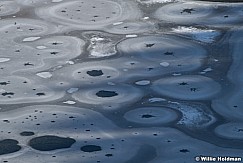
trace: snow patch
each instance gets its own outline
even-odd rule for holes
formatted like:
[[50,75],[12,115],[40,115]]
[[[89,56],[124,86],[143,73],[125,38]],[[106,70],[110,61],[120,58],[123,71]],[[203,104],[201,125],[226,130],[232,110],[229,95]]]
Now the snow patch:
[[186,34],[190,35],[193,39],[203,42],[207,43],[211,43],[214,42],[216,37],[220,35],[220,32],[216,31],[217,30],[207,29],[200,29],[195,27],[189,26],[191,27],[180,26],[177,28],[172,28],[172,31],[176,33],[182,34]]

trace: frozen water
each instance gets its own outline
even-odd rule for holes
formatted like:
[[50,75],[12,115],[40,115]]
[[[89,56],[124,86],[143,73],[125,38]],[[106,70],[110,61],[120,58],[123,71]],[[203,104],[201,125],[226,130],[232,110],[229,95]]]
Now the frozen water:
[[220,0],[204,0],[200,1],[192,0],[1,0],[0,5],[0,153],[0,162],[7,163],[37,162],[42,163],[62,163],[66,162],[77,163],[83,162],[88,163],[111,162],[124,163],[138,163],[143,162],[160,163],[195,162],[195,156],[209,156],[216,157],[220,156],[241,157],[243,150],[243,99],[242,49],[243,39],[242,27],[243,19],[242,0],[237,3],[228,3],[234,1]]

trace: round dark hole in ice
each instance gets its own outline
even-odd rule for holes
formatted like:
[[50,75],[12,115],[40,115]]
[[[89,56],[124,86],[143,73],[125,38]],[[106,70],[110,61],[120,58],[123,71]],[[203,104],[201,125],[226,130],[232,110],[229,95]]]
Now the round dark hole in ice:
[[81,146],[81,151],[87,152],[91,152],[100,151],[103,149],[99,146],[93,145],[86,145],[82,147]]
[[99,97],[113,97],[118,95],[119,94],[114,91],[108,91],[102,90],[98,92],[95,94]]
[[16,140],[10,139],[4,139],[6,140],[1,140],[0,143],[0,155],[8,154],[16,152],[20,150],[22,148],[18,145],[16,144],[20,143]]
[[94,70],[90,71],[87,71],[87,74],[94,77],[98,76],[102,76],[103,74],[102,70]]
[[56,136],[52,136],[46,135],[48,136],[42,136],[34,138],[29,141],[29,145],[34,149],[41,151],[48,151],[60,149],[67,148],[69,148],[77,141],[71,138],[64,138]]
[[32,136],[36,134],[33,132],[27,131],[23,131],[25,132],[21,132],[20,135],[23,136]]

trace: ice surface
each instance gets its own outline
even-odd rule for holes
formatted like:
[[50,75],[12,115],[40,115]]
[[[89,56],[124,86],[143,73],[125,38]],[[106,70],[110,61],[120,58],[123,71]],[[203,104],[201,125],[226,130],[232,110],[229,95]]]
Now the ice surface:
[[241,157],[243,149],[243,104],[242,43],[243,3],[229,3],[230,1],[218,2],[207,0],[203,1],[189,0],[1,0],[0,5],[0,156],[0,162],[20,163],[25,162],[50,163],[79,162],[92,163],[97,162],[138,163],[143,162],[160,163],[195,162],[195,156],[224,156]]

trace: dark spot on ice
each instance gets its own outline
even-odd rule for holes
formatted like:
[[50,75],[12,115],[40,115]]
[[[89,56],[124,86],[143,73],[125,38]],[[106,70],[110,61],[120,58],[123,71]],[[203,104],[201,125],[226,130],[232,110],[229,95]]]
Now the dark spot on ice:
[[80,148],[82,150],[80,151],[89,152],[93,152],[100,151],[103,149],[99,146],[93,145],[86,145]]
[[168,51],[163,54],[165,55],[173,55],[173,52],[168,52]]
[[152,44],[146,44],[146,47],[150,48],[155,45],[154,43]]
[[77,141],[71,138],[64,138],[56,136],[52,136],[48,135],[46,136],[42,136],[34,138],[29,141],[29,145],[34,149],[41,151],[48,151],[60,149],[67,148],[69,148]]
[[143,117],[141,118],[150,118],[155,117],[155,116],[147,114],[145,114],[141,116]]
[[34,66],[34,64],[32,64],[29,62],[25,63],[24,62],[24,66]]
[[45,93],[36,93],[37,96],[45,96]]
[[16,140],[10,139],[4,139],[6,140],[1,140],[0,143],[0,155],[13,153],[18,151],[22,148],[18,145],[16,144],[20,143]]
[[180,85],[187,85],[189,84],[185,82],[181,82],[181,83],[178,84]]
[[23,136],[32,136],[36,134],[33,132],[27,131],[23,131],[25,132],[21,132],[20,135]]
[[52,45],[57,45],[62,43],[54,42],[53,41]]
[[1,96],[13,96],[15,94],[12,92],[5,92],[1,94],[3,95]]
[[107,154],[104,156],[108,157],[112,157],[114,155],[112,154]]
[[238,132],[243,132],[243,129],[238,129]]
[[184,153],[191,152],[189,150],[185,149],[181,149],[180,152]]
[[6,85],[10,84],[9,80],[8,82],[0,82],[0,85]]
[[183,9],[181,13],[181,14],[186,12],[187,13],[191,14],[193,10],[194,11],[196,11],[192,8],[188,8],[190,9]]
[[58,52],[50,52],[50,54],[54,55],[58,54]]
[[190,88],[191,91],[194,92],[198,91],[198,89],[196,88]]
[[91,71],[87,71],[87,74],[91,76],[95,76],[93,77],[98,76],[102,76],[103,74],[102,70],[93,70]]
[[11,123],[10,122],[9,120],[3,120],[3,122],[7,123]]
[[108,91],[102,90],[98,92],[95,94],[99,97],[113,97],[118,95],[119,94],[114,91]]

